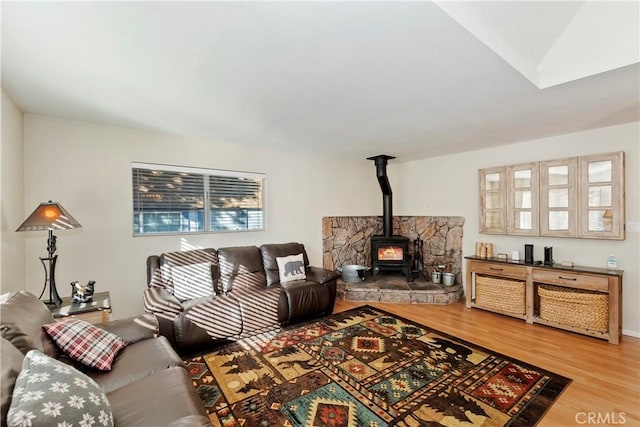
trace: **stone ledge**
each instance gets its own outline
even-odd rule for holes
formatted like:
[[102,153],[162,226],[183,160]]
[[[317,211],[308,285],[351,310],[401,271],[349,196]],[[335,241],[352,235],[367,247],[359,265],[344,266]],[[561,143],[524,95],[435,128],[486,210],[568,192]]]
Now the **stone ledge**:
[[413,304],[452,304],[463,298],[463,288],[461,284],[446,286],[426,281],[422,278],[417,278],[413,283],[407,283],[403,276],[386,276],[374,281],[370,278],[360,283],[345,283],[339,278],[337,284],[337,298],[351,301],[374,302],[383,302]]

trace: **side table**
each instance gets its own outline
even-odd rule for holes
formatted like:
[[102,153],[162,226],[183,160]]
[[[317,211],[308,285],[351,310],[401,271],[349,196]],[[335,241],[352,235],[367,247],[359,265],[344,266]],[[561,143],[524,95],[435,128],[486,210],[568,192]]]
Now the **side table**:
[[98,292],[94,294],[91,302],[83,303],[73,303],[70,297],[63,297],[60,307],[51,306],[49,307],[56,321],[60,321],[68,317],[74,317],[92,323],[101,323],[110,321],[111,306],[110,301],[110,295],[108,291],[105,292]]

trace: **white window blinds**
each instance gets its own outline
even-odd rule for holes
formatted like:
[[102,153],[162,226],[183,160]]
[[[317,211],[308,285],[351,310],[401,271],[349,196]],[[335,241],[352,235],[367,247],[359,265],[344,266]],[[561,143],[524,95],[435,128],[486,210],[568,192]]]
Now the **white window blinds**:
[[136,235],[167,233],[180,233],[222,231],[264,230],[264,174],[171,166],[141,163],[132,163],[133,202],[133,228]]

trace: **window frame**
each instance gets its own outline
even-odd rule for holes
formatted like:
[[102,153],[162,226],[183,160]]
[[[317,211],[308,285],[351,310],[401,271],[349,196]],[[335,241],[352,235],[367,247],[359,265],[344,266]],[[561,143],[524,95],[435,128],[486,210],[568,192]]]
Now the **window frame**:
[[[267,177],[265,173],[194,167],[142,162],[131,162],[131,181],[132,189],[131,193],[132,199],[131,212],[132,214],[131,221],[133,237],[184,235],[224,233],[249,232],[261,232],[266,231],[267,218],[266,215],[266,187]],[[204,207],[202,216],[204,229],[195,231],[173,231],[151,232],[140,232],[135,230],[135,217],[141,213],[137,210],[135,192],[137,191],[134,183],[136,169],[155,170],[164,172],[183,173],[202,176],[204,181],[202,198]],[[262,223],[260,228],[246,228],[215,230],[211,229],[211,210],[212,212],[210,193],[209,177],[220,177],[243,178],[253,179],[261,181],[261,205]],[[233,207],[228,210],[237,210],[242,208]],[[162,212],[167,212],[167,210],[159,210],[155,213]]]

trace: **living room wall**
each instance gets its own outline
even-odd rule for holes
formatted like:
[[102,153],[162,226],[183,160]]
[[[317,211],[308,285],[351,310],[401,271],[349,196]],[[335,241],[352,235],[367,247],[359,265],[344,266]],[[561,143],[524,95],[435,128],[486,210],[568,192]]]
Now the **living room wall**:
[[2,93],[2,131],[1,135],[2,143],[0,150],[0,208],[1,214],[0,237],[0,293],[22,289],[24,285],[24,233],[16,233],[15,229],[24,221],[24,165],[23,142],[23,114],[3,88]]
[[625,334],[640,336],[640,262],[640,236],[638,231],[627,231],[626,241],[616,241],[564,238],[530,237],[479,234],[478,203],[478,169],[489,167],[591,154],[621,151],[626,152],[626,221],[639,224],[640,217],[640,122],[627,124],[536,140],[488,149],[423,160],[391,165],[389,169],[390,179],[394,188],[395,215],[457,215],[465,217],[463,252],[465,256],[475,253],[474,243],[479,242],[494,242],[494,253],[502,252],[510,254],[512,250],[520,250],[522,257],[524,243],[534,244],[535,259],[543,259],[543,246],[553,246],[553,256],[556,261],[569,260],[579,265],[605,268],[607,258],[611,252],[616,255],[619,268],[624,270],[623,287],[623,330]]
[[[371,163],[366,160],[353,162],[237,146],[219,142],[77,122],[27,114],[24,119],[25,194],[23,208],[11,219],[5,213],[5,157],[3,153],[3,234],[3,249],[10,245],[12,254],[26,240],[23,276],[26,290],[39,293],[42,286],[42,272],[38,257],[45,254],[46,233],[17,233],[13,231],[40,201],[51,199],[61,202],[83,225],[83,229],[58,233],[59,263],[57,277],[61,294],[68,295],[69,281],[97,280],[97,290],[111,290],[115,319],[142,311],[141,294],[145,284],[145,259],[150,254],[195,247],[245,245],[295,240],[305,243],[313,264],[322,265],[322,216],[379,215],[381,210],[380,192]],[[640,122],[447,156],[389,165],[389,175],[394,194],[394,215],[461,216],[465,218],[463,254],[473,254],[475,241],[493,241],[496,253],[523,248],[524,243],[534,243],[537,259],[542,258],[542,247],[552,245],[555,260],[571,260],[580,265],[603,266],[609,253],[615,253],[624,275],[623,327],[626,334],[640,336],[640,318],[638,313],[640,241],[637,231],[628,232],[626,241],[600,241],[577,239],[528,238],[478,234],[477,168],[621,150],[626,152],[627,222],[639,223]],[[267,230],[263,232],[201,234],[184,237],[174,236],[132,237],[130,161],[140,161],[267,173]],[[15,147],[20,147],[21,114],[14,104],[11,118],[3,113],[3,152],[6,152],[6,122],[17,134]],[[7,251],[3,250],[3,291],[9,290],[4,280]],[[22,194],[14,194],[8,202],[14,205],[20,203]],[[20,188],[20,180],[14,170],[16,181],[12,188]],[[15,245],[6,237],[19,239]]]
[[[95,280],[97,291],[110,290],[114,319],[142,312],[142,293],[146,283],[145,261],[148,255],[196,247],[218,247],[294,241],[304,242],[312,264],[322,265],[322,217],[330,215],[372,215],[380,210],[380,197],[374,169],[369,161],[351,162],[314,156],[243,147],[219,142],[77,122],[27,114],[25,118],[25,147],[26,173],[24,210],[21,215],[26,217],[40,202],[51,199],[60,202],[82,225],[83,229],[58,232],[58,254],[57,281],[60,294],[67,297],[70,293],[69,282]],[[181,236],[132,237],[132,210],[131,161],[266,173],[266,232],[235,232]],[[38,258],[46,253],[46,232],[26,233],[26,289],[38,295],[42,287],[43,272]],[[21,220],[8,226],[15,229]]]

